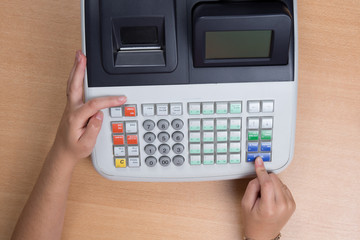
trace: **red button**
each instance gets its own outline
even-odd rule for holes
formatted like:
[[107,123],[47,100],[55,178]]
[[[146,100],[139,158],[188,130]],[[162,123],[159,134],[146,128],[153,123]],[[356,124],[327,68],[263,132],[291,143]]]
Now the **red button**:
[[124,136],[122,135],[113,135],[113,144],[116,145],[124,145]]
[[113,133],[123,133],[123,123],[112,123],[112,129]]
[[135,117],[136,115],[136,107],[134,106],[130,107],[130,106],[126,107],[125,108],[125,116],[130,117]]
[[135,144],[134,145],[138,144],[138,139],[137,135],[128,135],[127,138],[127,144],[131,144],[131,145]]

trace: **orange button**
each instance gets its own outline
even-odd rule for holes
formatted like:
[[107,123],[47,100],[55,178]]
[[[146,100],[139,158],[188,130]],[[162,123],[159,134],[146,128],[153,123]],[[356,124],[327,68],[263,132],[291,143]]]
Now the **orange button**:
[[122,135],[113,135],[113,144],[116,145],[124,145],[124,136]]
[[136,107],[134,106],[129,106],[125,107],[125,116],[130,117],[135,117],[136,115]]
[[136,144],[134,145],[138,144],[138,139],[137,135],[128,135],[127,138],[127,144]]
[[112,129],[113,133],[123,133],[123,123],[112,123]]

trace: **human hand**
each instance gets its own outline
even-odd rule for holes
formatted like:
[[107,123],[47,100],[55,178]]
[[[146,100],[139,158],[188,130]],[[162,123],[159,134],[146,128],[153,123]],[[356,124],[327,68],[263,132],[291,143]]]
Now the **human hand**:
[[79,51],[77,51],[75,61],[68,80],[67,89],[67,103],[60,123],[58,129],[55,141],[52,150],[74,161],[86,157],[90,155],[95,145],[97,136],[101,128],[103,117],[103,113],[99,110],[106,108],[122,105],[126,102],[126,96],[118,96],[104,97],[93,99],[84,104],[83,99],[83,83],[86,65],[86,57]]
[[267,240],[274,239],[280,232],[283,227],[287,222],[295,210],[296,204],[290,191],[275,174],[268,174],[264,166],[263,160],[259,157],[255,161],[255,167],[257,178],[250,181],[248,185],[242,200],[242,206],[244,222],[244,234],[248,239],[259,240]]

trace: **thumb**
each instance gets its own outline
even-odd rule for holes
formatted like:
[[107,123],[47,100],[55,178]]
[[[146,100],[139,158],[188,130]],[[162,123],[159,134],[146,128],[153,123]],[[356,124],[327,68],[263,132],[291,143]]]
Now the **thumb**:
[[103,115],[102,111],[98,111],[97,113],[90,118],[83,134],[79,140],[80,143],[84,146],[91,148],[90,151],[90,153],[95,145],[97,137],[100,131],[103,120]]

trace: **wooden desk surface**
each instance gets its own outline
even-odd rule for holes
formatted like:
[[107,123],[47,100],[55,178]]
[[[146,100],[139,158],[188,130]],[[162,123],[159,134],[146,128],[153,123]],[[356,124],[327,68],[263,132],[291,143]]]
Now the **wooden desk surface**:
[[[359,177],[360,159],[358,151],[360,147],[360,0],[339,1],[335,0],[303,1],[298,2],[299,24],[299,74],[298,107],[295,154],[292,165],[279,175],[292,191],[297,203],[297,210],[283,231],[283,239],[360,239],[360,196]],[[0,2],[0,147],[1,151],[0,198],[0,239],[9,239],[16,221],[37,177],[45,156],[51,145],[65,104],[65,87],[76,49],[81,49],[80,22],[80,1],[13,0]],[[191,183],[133,183],[108,181],[97,174],[89,161],[82,161],[76,168],[71,186],[65,223],[63,239],[230,239],[239,240],[241,235],[241,220],[240,201],[249,180]]]

